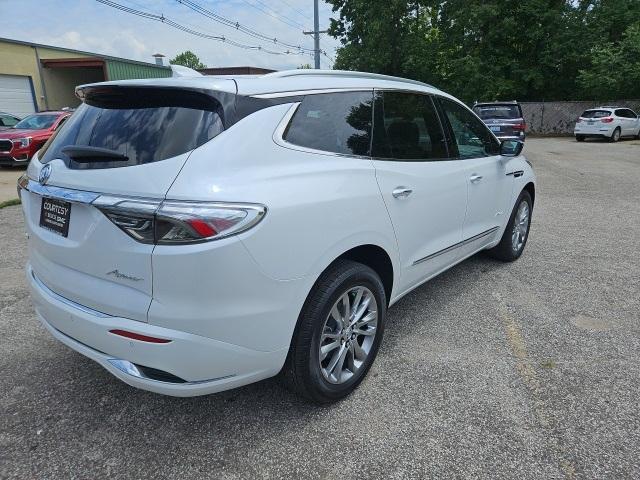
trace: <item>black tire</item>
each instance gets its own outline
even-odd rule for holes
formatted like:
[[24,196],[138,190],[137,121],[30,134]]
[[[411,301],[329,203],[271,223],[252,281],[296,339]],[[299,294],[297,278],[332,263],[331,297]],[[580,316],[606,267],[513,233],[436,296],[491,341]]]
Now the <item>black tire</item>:
[[[489,255],[499,260],[506,262],[511,262],[517,260],[522,254],[526,245],[530,229],[533,204],[530,194],[525,190],[523,190],[516,201],[506,228],[499,244],[493,248],[487,251]],[[516,219],[516,215],[522,202],[527,202],[529,210],[527,229],[521,247],[516,250],[513,245],[512,238]]]
[[619,141],[621,136],[621,131],[620,127],[616,127],[614,130],[614,131],[609,139],[610,142],[614,143]]
[[577,142],[583,142],[585,139],[586,138],[582,135],[576,135],[575,137]]
[[[377,273],[365,265],[349,260],[337,260],[319,278],[312,289],[301,311],[285,364],[281,373],[285,384],[289,389],[310,401],[318,403],[329,403],[342,399],[353,391],[363,380],[375,358],[383,335],[387,302],[384,287]],[[376,309],[378,313],[375,335],[366,358],[350,379],[338,384],[330,383],[321,372],[319,350],[322,331],[333,306],[344,294],[355,286],[364,286],[372,293],[377,303]]]

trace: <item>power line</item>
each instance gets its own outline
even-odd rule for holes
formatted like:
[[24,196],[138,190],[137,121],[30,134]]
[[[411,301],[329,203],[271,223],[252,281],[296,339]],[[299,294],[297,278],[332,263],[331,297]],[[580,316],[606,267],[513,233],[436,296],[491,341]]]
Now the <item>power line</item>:
[[276,55],[308,55],[308,52],[304,52],[278,51],[267,49],[259,45],[249,45],[221,36],[204,33],[187,27],[171,20],[163,15],[158,15],[131,8],[117,3],[110,0],[95,0],[98,2],[121,11],[144,18],[166,24],[174,28],[199,37],[222,42],[234,46],[248,50],[254,50]]
[[300,10],[289,3],[288,1],[284,0],[278,0],[282,3],[286,5],[301,16],[308,20],[312,20],[310,16],[306,13]]
[[252,37],[299,50],[299,51],[312,52],[313,49],[291,44],[249,28],[233,20],[231,20],[213,12],[190,0],[176,0],[178,3],[183,5],[195,12],[212,20],[246,34]]
[[273,18],[297,30],[300,28],[304,28],[304,26],[298,22],[292,22],[284,19],[288,17],[278,15],[276,12],[271,12],[262,8],[257,5],[252,3],[247,0],[242,0],[243,2],[252,7]]
[[290,21],[295,24],[301,28],[305,28],[304,25],[289,17],[280,13],[279,13],[274,9],[268,5],[266,4],[261,0],[253,0],[268,9],[272,11],[277,15],[285,19]]

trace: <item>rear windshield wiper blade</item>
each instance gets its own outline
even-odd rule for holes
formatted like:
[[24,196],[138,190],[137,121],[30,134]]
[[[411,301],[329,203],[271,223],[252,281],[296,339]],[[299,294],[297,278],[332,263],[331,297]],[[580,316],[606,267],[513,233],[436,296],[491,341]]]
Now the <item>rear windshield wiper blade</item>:
[[61,149],[61,152],[77,162],[84,163],[104,161],[125,161],[129,160],[129,157],[117,151],[103,148],[89,146],[75,145],[70,145]]

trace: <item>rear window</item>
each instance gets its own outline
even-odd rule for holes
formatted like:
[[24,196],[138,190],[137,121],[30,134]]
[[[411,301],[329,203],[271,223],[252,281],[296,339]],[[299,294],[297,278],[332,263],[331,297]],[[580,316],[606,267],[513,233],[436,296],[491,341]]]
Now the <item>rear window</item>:
[[296,111],[283,137],[287,142],[312,149],[350,155],[369,155],[371,134],[373,91],[367,92],[346,92],[312,95],[306,96]]
[[[83,103],[40,153],[40,161],[45,164],[56,158],[60,158],[71,168],[104,168],[144,164],[171,158],[197,148],[223,131],[225,123],[223,108],[217,100],[206,94],[199,92],[162,88],[99,87],[86,93]],[[109,160],[96,158],[89,162],[78,162],[66,156],[62,149],[68,145],[98,147],[114,151],[127,156],[126,160]]]
[[522,118],[522,114],[519,105],[511,104],[509,105],[478,105],[473,108],[473,111],[482,119],[513,119]]
[[611,111],[603,110],[586,110],[586,111],[582,113],[581,117],[584,118],[599,118],[606,117],[611,115]]

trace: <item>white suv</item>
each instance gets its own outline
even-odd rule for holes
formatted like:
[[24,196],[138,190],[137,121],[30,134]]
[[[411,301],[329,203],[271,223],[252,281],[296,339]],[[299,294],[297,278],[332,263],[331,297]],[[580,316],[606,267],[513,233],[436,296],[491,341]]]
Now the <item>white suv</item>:
[[282,373],[289,385],[310,400],[329,403],[346,395],[360,383],[373,362],[382,338],[387,308],[422,283],[482,249],[507,262],[519,258],[526,244],[535,194],[535,177],[516,140],[500,142],[471,110],[451,96],[423,83],[380,75],[330,71],[285,71],[253,78],[203,77],[110,82],[77,87],[77,95],[84,101],[69,121],[32,161],[19,183],[29,242],[27,274],[38,317],[55,338],[97,362],[129,385],[168,395],[192,396],[230,389]]
[[635,137],[640,139],[640,120],[637,114],[630,109],[622,107],[607,106],[591,109],[584,111],[576,121],[574,132],[576,140],[580,142],[589,137],[596,137],[605,138],[612,142],[617,142],[622,137]]

